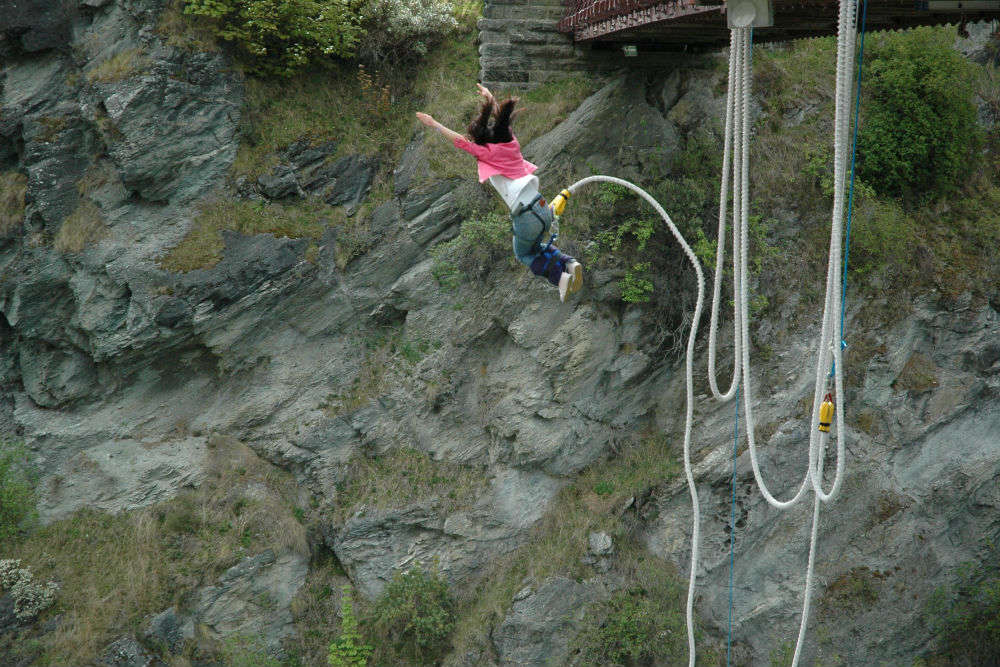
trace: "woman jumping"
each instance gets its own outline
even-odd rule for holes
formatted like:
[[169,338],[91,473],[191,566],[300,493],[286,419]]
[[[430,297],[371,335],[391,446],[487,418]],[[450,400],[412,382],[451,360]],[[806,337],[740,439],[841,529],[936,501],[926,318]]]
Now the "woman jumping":
[[514,254],[521,263],[529,267],[532,272],[558,287],[561,301],[582,287],[582,265],[572,257],[561,252],[547,239],[555,214],[538,192],[539,181],[535,173],[537,167],[523,158],[519,143],[512,133],[510,125],[517,98],[510,98],[498,104],[488,89],[477,83],[483,102],[477,114],[468,127],[468,139],[447,128],[425,113],[415,114],[421,123],[438,131],[456,146],[477,158],[479,182],[489,180],[511,211]]

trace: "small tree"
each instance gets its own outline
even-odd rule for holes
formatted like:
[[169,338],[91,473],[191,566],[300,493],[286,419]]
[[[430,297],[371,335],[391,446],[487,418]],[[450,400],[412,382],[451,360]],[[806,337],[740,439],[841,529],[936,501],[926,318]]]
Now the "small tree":
[[865,80],[866,98],[861,121],[858,153],[860,178],[884,194],[912,199],[920,199],[954,190],[970,170],[981,133],[976,120],[976,109],[972,101],[975,77],[971,64],[953,49],[954,30],[921,28],[904,33],[871,35],[870,62],[866,65]]
[[391,665],[403,662],[434,663],[444,655],[450,647],[449,639],[455,624],[454,604],[445,581],[438,573],[427,573],[418,567],[408,572],[397,572],[386,586],[382,594],[375,604],[370,624],[371,635],[386,639],[385,647],[379,651]]
[[372,647],[363,643],[361,635],[358,629],[358,622],[353,611],[353,605],[349,587],[344,585],[341,603],[341,633],[339,638],[330,644],[329,649],[328,661],[331,667],[365,667],[373,651]]
[[266,75],[291,76],[313,63],[321,62],[330,57],[350,57],[363,33],[354,0],[187,0],[184,13],[209,19],[213,22],[212,31],[219,38],[233,43],[254,73]]
[[426,54],[430,45],[458,27],[454,14],[454,5],[447,0],[365,0],[359,11],[368,37],[358,46],[358,56],[378,68],[388,63],[418,58]]

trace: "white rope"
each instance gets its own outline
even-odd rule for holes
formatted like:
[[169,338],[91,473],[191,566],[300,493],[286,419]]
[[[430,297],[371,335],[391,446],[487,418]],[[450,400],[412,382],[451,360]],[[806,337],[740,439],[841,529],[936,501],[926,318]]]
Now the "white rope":
[[[810,611],[820,503],[829,502],[837,495],[843,478],[845,446],[843,419],[843,366],[839,341],[834,342],[841,306],[841,262],[850,102],[856,32],[856,0],[841,0],[839,14],[834,134],[834,194],[825,302],[818,348],[807,465],[803,480],[792,498],[783,501],[775,498],[764,481],[757,454],[750,368],[748,269],[749,263],[749,103],[751,83],[750,52],[750,28],[736,28],[731,31],[729,74],[717,253],[709,347],[709,380],[713,395],[717,400],[728,401],[734,396],[741,372],[748,444],[754,478],[765,500],[774,507],[784,509],[796,505],[811,488],[815,495],[801,622],[791,667],[798,667]],[[724,241],[729,176],[733,178],[734,383],[725,394],[718,391],[715,379],[717,313],[721,289],[721,270],[725,253]],[[822,490],[823,465],[829,434],[816,429],[831,362],[834,366],[835,409],[837,437],[836,472],[829,493]],[[700,518],[696,501],[693,534],[700,535]],[[738,148],[738,157],[730,159],[734,145]],[[693,559],[691,585],[698,562]],[[693,648],[689,665],[694,665]]]
[[693,607],[695,584],[700,541],[700,511],[698,497],[690,461],[690,443],[693,415],[693,363],[695,342],[704,303],[705,284],[701,264],[691,248],[660,204],[644,190],[623,179],[601,175],[596,175],[584,178],[569,186],[570,193],[574,193],[581,187],[593,182],[608,182],[623,186],[638,194],[649,203],[664,220],[695,270],[698,288],[697,299],[687,344],[686,359],[686,417],[684,433],[684,455],[685,473],[692,502],[695,519],[692,538],[691,565],[686,611],[690,666],[694,667],[696,651],[695,646],[693,616]]
[[[841,317],[841,242],[843,225],[850,91],[853,72],[856,14],[855,0],[841,0],[839,14],[834,143],[834,199],[825,304],[819,345],[810,432],[808,466],[802,482],[793,498],[779,502],[765,485],[757,457],[750,382],[748,266],[749,230],[749,106],[751,83],[751,48],[749,27],[731,30],[730,54],[717,255],[709,340],[709,382],[713,396],[724,403],[736,395],[742,377],[747,436],[754,477],[767,503],[782,510],[799,502],[811,487],[815,494],[802,615],[792,666],[798,667],[810,611],[820,503],[832,500],[840,489],[844,467],[843,386],[841,346],[832,344],[837,320]],[[700,506],[691,463],[691,437],[693,414],[693,361],[695,341],[704,303],[704,277],[699,260],[661,205],[643,189],[623,179],[596,174],[578,181],[567,188],[572,193],[591,182],[607,182],[624,186],[644,198],[665,221],[696,271],[698,293],[686,350],[686,406],[683,450],[684,468],[693,507],[692,547],[686,613],[690,667],[696,666],[693,607],[700,547]],[[733,197],[734,365],[732,383],[725,393],[719,391],[716,380],[716,351],[718,316],[725,248],[725,225],[731,176]],[[823,467],[828,435],[817,430],[820,403],[826,387],[826,369],[834,364],[837,442],[836,473],[829,493],[822,490]]]

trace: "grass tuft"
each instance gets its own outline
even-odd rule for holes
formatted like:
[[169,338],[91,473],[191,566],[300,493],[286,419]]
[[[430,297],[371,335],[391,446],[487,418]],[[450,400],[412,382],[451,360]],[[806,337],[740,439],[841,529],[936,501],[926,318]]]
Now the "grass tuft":
[[337,511],[341,520],[363,505],[370,509],[401,507],[420,500],[435,498],[444,513],[472,503],[484,489],[486,481],[480,472],[463,465],[433,460],[427,452],[402,447],[374,457],[357,456],[348,464],[347,481],[338,486]]
[[143,71],[149,67],[149,59],[139,47],[117,53],[96,66],[87,72],[86,77],[88,83],[113,83],[131,77]]
[[106,236],[107,232],[106,224],[100,210],[91,200],[84,198],[80,202],[75,210],[68,216],[64,220],[54,239],[54,247],[61,253],[78,253],[83,251],[86,247],[95,243]]
[[227,229],[248,235],[267,233],[279,237],[320,239],[327,224],[344,216],[341,211],[316,200],[309,200],[294,204],[269,203],[256,201],[216,198],[205,203],[200,209],[191,230],[185,238],[160,261],[161,267],[169,271],[181,272],[214,267],[222,259],[223,241],[221,231]]
[[0,172],[0,236],[5,236],[16,230],[23,223],[25,207],[25,197],[27,190],[27,177],[19,172]]
[[185,0],[169,0],[161,14],[157,23],[156,32],[164,38],[168,45],[183,49],[190,52],[209,51],[219,51],[219,45],[212,31],[208,21],[201,17],[197,19],[184,14]]

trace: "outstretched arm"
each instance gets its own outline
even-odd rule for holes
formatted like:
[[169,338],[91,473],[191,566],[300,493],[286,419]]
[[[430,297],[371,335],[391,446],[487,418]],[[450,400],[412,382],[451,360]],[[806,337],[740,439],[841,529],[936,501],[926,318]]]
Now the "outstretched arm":
[[419,121],[426,126],[435,129],[449,140],[453,142],[457,139],[460,140],[465,138],[458,133],[444,126],[428,114],[417,111],[416,116]]

